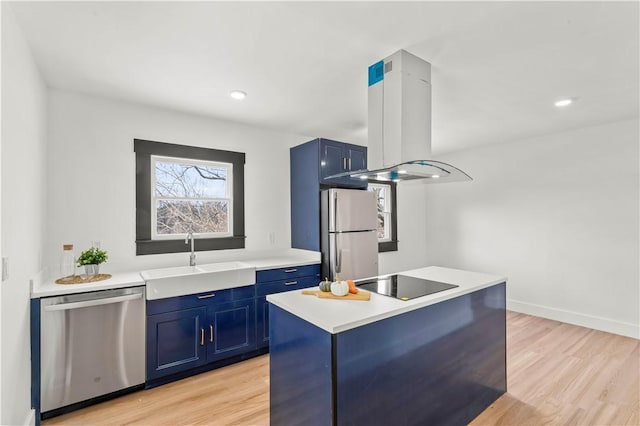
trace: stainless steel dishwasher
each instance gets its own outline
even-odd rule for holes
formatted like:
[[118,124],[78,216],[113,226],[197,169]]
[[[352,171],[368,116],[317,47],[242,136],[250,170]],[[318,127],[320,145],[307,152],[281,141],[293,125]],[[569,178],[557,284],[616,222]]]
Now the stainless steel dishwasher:
[[45,298],[41,299],[41,413],[142,384],[145,380],[145,287],[132,287]]

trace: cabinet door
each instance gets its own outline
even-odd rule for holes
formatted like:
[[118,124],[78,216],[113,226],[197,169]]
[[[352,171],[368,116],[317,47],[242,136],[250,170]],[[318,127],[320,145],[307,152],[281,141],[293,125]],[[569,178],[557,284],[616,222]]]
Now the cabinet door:
[[248,299],[239,301],[214,305],[208,308],[206,337],[207,343],[207,361],[213,361],[251,351],[256,349],[256,320],[255,299]]
[[320,171],[321,183],[331,186],[358,188],[366,188],[367,182],[360,179],[352,178],[348,176],[330,179],[326,179],[328,176],[353,170],[365,169],[367,166],[367,148],[362,146],[348,144],[341,142],[324,139],[320,139]]
[[269,347],[269,305],[266,300],[266,296],[257,298],[257,348]]
[[362,146],[352,145],[346,145],[346,156],[348,160],[347,163],[349,171],[353,171],[365,169],[367,168],[367,148]]
[[321,179],[325,179],[326,177],[346,171],[345,167],[346,159],[344,153],[344,144],[339,142],[323,139],[320,143],[320,175]]
[[195,308],[147,316],[147,380],[153,379],[189,369],[206,363],[206,332],[205,328],[206,308]]

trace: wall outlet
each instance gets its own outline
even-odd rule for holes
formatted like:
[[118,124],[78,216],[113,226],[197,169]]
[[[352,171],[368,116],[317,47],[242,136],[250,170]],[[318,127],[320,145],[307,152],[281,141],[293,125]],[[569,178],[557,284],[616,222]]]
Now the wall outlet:
[[8,257],[3,257],[2,260],[2,270],[1,279],[3,282],[7,280],[9,276],[8,273]]

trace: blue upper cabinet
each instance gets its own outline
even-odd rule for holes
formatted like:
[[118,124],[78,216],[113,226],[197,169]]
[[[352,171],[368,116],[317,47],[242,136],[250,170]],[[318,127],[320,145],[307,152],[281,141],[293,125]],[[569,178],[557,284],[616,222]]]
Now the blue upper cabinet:
[[[367,169],[367,148],[362,146],[349,144],[345,147],[346,151],[346,159],[347,157],[349,171],[355,171],[360,170]],[[362,179],[358,179],[358,184],[366,187],[366,182],[362,183]]]
[[292,247],[316,251],[320,251],[319,218],[320,210],[319,194],[321,189],[328,187],[340,187],[358,189],[366,189],[368,182],[348,177],[336,178],[327,178],[333,175],[367,168],[367,147],[325,139],[319,138],[291,148],[290,153],[291,211],[292,241]]
[[355,188],[366,188],[367,183],[359,179],[354,179],[349,177],[335,178],[329,179],[330,176],[342,173],[364,169],[367,167],[367,147],[344,143],[326,139],[319,139],[319,170],[320,184],[329,186]]
[[320,139],[320,179],[323,180],[332,175],[342,173],[346,171],[347,162],[344,153],[344,143],[324,139]]
[[341,178],[329,178],[330,176],[351,171],[355,171],[367,168],[367,147],[322,138],[318,138],[292,148],[290,157],[291,163],[291,176],[303,181],[306,186],[313,184],[331,187],[366,188],[366,182],[346,176]]

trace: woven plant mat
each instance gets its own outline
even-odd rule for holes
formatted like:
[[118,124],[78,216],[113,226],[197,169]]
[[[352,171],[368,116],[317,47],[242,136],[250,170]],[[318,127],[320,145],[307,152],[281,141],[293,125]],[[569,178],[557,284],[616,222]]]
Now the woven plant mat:
[[60,278],[55,281],[56,284],[80,284],[100,281],[108,279],[113,276],[110,274],[97,274],[86,279],[81,275],[75,275],[71,277]]

